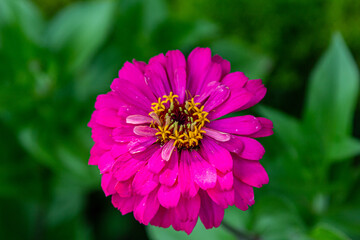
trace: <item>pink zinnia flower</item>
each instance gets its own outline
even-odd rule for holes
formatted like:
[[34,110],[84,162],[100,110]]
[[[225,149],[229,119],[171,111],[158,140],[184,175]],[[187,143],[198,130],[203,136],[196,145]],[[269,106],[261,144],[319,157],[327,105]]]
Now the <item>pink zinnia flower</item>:
[[253,138],[272,135],[272,122],[267,119],[248,115],[221,119],[224,115],[251,107],[261,100],[267,92],[260,79],[251,81],[241,72],[230,73],[230,63],[217,55],[211,56],[210,48],[195,48],[186,59],[183,54],[177,50],[158,55],[150,59],[149,63],[134,61],[125,63],[117,78],[111,83],[111,91],[106,94],[98,96],[89,126],[92,130],[92,137],[95,143],[92,149],[89,164],[98,166],[102,175],[101,185],[106,195],[112,195],[112,203],[122,214],[133,213],[138,222],[168,228],[171,224],[175,230],[182,230],[190,234],[196,224],[199,216],[206,228],[218,227],[223,219],[224,209],[232,205],[246,211],[254,202],[253,187],[260,187],[268,182],[268,175],[259,162],[265,151],[261,144]]

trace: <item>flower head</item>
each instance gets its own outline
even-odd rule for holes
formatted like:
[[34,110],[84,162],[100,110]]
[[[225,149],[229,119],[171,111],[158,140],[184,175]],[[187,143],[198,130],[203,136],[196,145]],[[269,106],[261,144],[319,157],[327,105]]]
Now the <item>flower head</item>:
[[175,230],[182,230],[190,234],[196,224],[199,216],[206,228],[218,227],[223,219],[224,209],[233,205],[244,211],[254,203],[253,187],[260,187],[268,182],[267,174],[259,161],[266,150],[254,138],[272,135],[272,122],[267,119],[248,115],[218,119],[224,115],[251,107],[261,100],[267,91],[260,80],[250,80],[241,72],[230,73],[230,63],[217,55],[212,56],[209,48],[196,48],[190,54],[187,60],[179,50],[170,51],[165,55],[161,54],[151,58],[148,64],[134,60],[133,63],[126,62],[111,86],[111,91],[106,94],[98,96],[89,125],[92,129],[92,137],[95,143],[92,149],[89,164],[98,165],[102,178],[101,184],[106,196],[112,195],[112,204],[123,214],[133,212],[135,218],[141,223],[164,227],[172,225]]

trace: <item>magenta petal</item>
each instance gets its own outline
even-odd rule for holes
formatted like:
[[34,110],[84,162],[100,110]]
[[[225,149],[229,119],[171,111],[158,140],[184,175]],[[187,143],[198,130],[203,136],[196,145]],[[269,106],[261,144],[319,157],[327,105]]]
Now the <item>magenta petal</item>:
[[240,89],[244,87],[248,81],[248,79],[243,72],[234,72],[226,75],[221,82],[223,84],[227,86],[232,90]]
[[139,68],[133,64],[129,62],[125,62],[123,67],[120,69],[118,74],[119,78],[125,79],[132,82],[136,85],[143,86],[144,84],[144,79],[142,71]]
[[139,153],[144,151],[154,143],[156,142],[157,138],[155,137],[140,137],[142,138],[137,138],[128,143],[128,145],[127,146],[130,153],[133,154]]
[[107,151],[100,147],[101,146],[97,143],[95,143],[91,149],[90,152],[90,157],[88,163],[90,165],[98,165],[99,158]]
[[179,90],[177,89],[175,89],[174,79],[175,77],[175,73],[176,69],[182,68],[185,69],[186,67],[186,61],[184,55],[178,50],[171,50],[173,51],[168,51],[166,54],[166,67],[169,78],[171,85],[172,88],[175,93]]
[[125,161],[116,161],[112,167],[112,171],[114,175],[115,178],[119,181],[123,181],[127,180],[133,176],[139,169],[143,168],[146,163],[145,161],[141,161],[136,159],[132,159],[132,158]]
[[230,152],[234,153],[239,154],[243,151],[244,147],[244,144],[239,136],[233,135],[231,135],[231,139],[229,141],[225,142],[218,143],[223,147],[227,149]]
[[222,70],[221,66],[220,64],[215,62],[211,62],[203,73],[202,78],[201,76],[200,83],[198,89],[196,89],[196,95],[202,95],[204,91],[204,87],[208,85],[211,82],[218,82],[221,80]]
[[143,113],[143,116],[144,115],[148,114],[151,110],[150,106],[152,102],[156,102],[157,99],[155,97],[151,91],[149,87],[143,88],[139,88],[139,86],[134,85],[134,83],[126,80],[117,78],[118,79],[114,79],[113,83],[111,85],[112,90],[117,93],[121,100],[127,103],[132,106],[136,106],[137,108],[142,110],[140,114]]
[[115,93],[111,92],[106,93],[108,94],[103,94],[98,96],[96,99],[95,105],[95,109],[110,108],[114,109],[118,109],[122,104],[122,102],[118,96]]
[[174,50],[172,51],[168,51],[166,55],[166,67],[169,78],[171,85],[172,90],[175,94],[179,96],[179,103],[183,103],[185,97],[186,83],[186,61],[184,55],[178,50]]
[[260,137],[265,137],[269,136],[273,134],[273,124],[271,120],[265,118],[259,117],[257,117],[262,127],[261,128],[259,131],[253,134],[249,135],[249,137],[257,138]]
[[161,147],[151,156],[150,157],[148,163],[148,167],[151,172],[158,174],[163,169],[166,163],[167,162],[163,160],[161,156],[162,149]]
[[269,180],[268,176],[265,170],[261,164],[257,161],[245,160],[235,156],[233,156],[234,162],[234,170],[233,168],[234,176],[236,177],[248,185],[260,188],[263,184],[267,184]]
[[191,93],[196,93],[202,83],[203,77],[203,75],[206,70],[211,63],[211,50],[208,48],[204,48],[196,47],[189,55],[187,61],[187,68],[188,74],[187,89],[189,89]]
[[154,190],[153,192],[148,195],[146,195],[141,199],[137,205],[134,210],[134,216],[139,222],[143,224],[148,225],[157,212],[159,208],[160,205],[157,196],[157,190]]
[[179,157],[179,155],[177,151],[174,151],[174,152],[171,157],[167,164],[166,168],[164,170],[160,175],[159,180],[161,184],[168,186],[172,186],[175,182],[178,176]]
[[194,182],[198,184],[200,188],[204,189],[205,190],[214,187],[216,183],[217,174],[216,173],[216,169],[212,166],[195,151],[194,151],[190,153],[191,159],[191,171]]
[[101,156],[99,160],[98,167],[100,171],[101,174],[106,173],[110,171],[113,165],[115,160],[114,159],[111,155],[110,152],[107,152]]
[[245,88],[248,92],[252,93],[253,95],[252,99],[246,104],[239,109],[239,111],[242,110],[249,108],[256,104],[262,100],[266,93],[266,89],[262,83],[261,79],[257,79],[255,80],[251,80],[246,83]]
[[206,131],[205,132],[204,134],[220,142],[225,142],[230,140],[231,139],[231,135],[227,133],[222,132],[212,129],[203,127],[202,130]]
[[163,207],[168,208],[176,207],[179,201],[180,197],[180,189],[178,185],[179,184],[176,184],[170,187],[163,185],[159,188],[158,195],[158,199],[160,203]]
[[204,86],[202,92],[199,96],[195,96],[194,98],[195,102],[202,102],[206,100],[215,90],[219,85],[220,87],[220,83],[218,82],[212,81],[214,82],[209,82],[208,84]]
[[230,205],[230,206],[234,205],[234,191],[232,190],[224,191],[218,186],[215,187],[210,189],[209,189],[206,191],[211,199],[218,205],[223,208],[225,209],[226,208]]
[[174,77],[175,70],[180,67],[182,68],[186,67],[186,61],[184,56],[181,51],[177,50],[171,50],[166,53],[166,67],[170,80],[171,81]]
[[212,110],[216,107],[222,104],[222,103],[226,101],[230,94],[230,91],[228,87],[224,85],[220,85],[216,87],[216,88],[212,93],[204,105],[204,111],[209,112]]
[[[156,100],[150,89],[145,82],[144,72],[144,68],[143,64],[133,64],[126,62],[123,67],[119,72],[119,78],[115,79],[111,85],[111,89],[116,93],[120,93],[119,97],[123,99],[126,94],[131,98],[125,98],[125,100],[131,99],[140,101],[139,97],[140,98],[144,97],[153,102],[152,99]],[[137,67],[140,66],[140,69]]]
[[102,175],[101,184],[101,186],[106,196],[108,196],[113,194],[117,191],[115,191],[115,186],[117,182],[117,180],[113,177],[111,173],[106,173]]
[[112,133],[111,133],[113,140],[117,142],[124,143],[132,141],[140,137],[134,133],[134,126],[127,125],[125,126],[124,126],[113,129]]
[[234,180],[235,206],[244,211],[248,209],[248,205],[250,206],[254,204],[255,203],[254,199],[254,195],[253,188],[250,186],[235,178]]
[[231,171],[225,174],[220,172],[217,173],[217,180],[221,189],[224,190],[229,190],[233,187],[233,183],[234,179],[233,172]]
[[241,116],[222,119],[210,122],[207,126],[210,128],[220,131],[228,133],[231,133],[239,135],[249,135],[254,133],[260,130],[261,129],[261,125],[259,121],[255,117],[250,115],[245,115],[247,116]]
[[146,68],[145,77],[145,81],[152,91],[154,95],[159,97],[160,96],[167,95],[171,91],[170,84],[168,80],[168,77],[163,65],[157,62],[156,62],[149,64]]
[[114,144],[110,151],[111,155],[114,159],[117,158],[122,155],[128,152],[128,148],[126,143],[118,143]]
[[156,178],[152,172],[145,167],[144,167],[137,172],[132,183],[132,188],[135,193],[140,195],[144,195],[148,194],[154,190],[158,185],[158,182]]
[[148,126],[135,126],[133,130],[136,135],[147,137],[151,137],[155,136],[155,134],[159,131],[155,129]]
[[150,222],[151,225],[160,227],[167,228],[171,226],[172,220],[172,216],[171,211],[161,206],[160,206],[158,211],[154,217]]
[[201,202],[200,198],[198,194],[197,193],[194,197],[190,198],[181,197],[177,206],[175,209],[175,213],[176,219],[177,219],[181,222],[186,222],[197,219],[198,217],[199,212],[200,208],[200,202]]
[[211,138],[205,137],[201,140],[201,145],[200,149],[202,156],[208,160],[212,166],[213,166],[217,169],[222,172],[226,172],[232,169],[233,165],[233,161],[229,151],[228,151],[219,145],[213,140]]
[[146,63],[142,61],[138,61],[134,59],[132,60],[134,61],[132,61],[135,67],[140,70],[141,73],[144,73],[145,72],[145,68],[147,64]]
[[208,118],[210,120],[218,118],[230,113],[236,111],[250,101],[253,96],[252,94],[244,89],[240,89],[236,90],[230,89],[231,91],[230,95],[226,102],[214,109],[209,113]]
[[120,197],[128,197],[132,196],[133,191],[132,190],[132,184],[133,178],[129,178],[131,179],[125,181],[117,182],[115,186],[115,190]]
[[189,235],[190,235],[194,228],[197,222],[197,217],[196,219],[192,219],[188,221],[183,222],[175,218],[174,223],[173,221],[173,226],[174,230],[179,231],[184,231]]
[[222,69],[222,73],[221,76],[223,77],[225,76],[230,72],[231,68],[230,62],[224,59],[220,56],[218,55],[214,55],[212,58],[212,62],[215,62],[220,64]]
[[174,93],[179,96],[178,101],[179,99],[180,104],[184,103],[186,90],[186,77],[187,77],[185,68],[178,68],[176,69],[175,70],[173,84]]
[[96,127],[93,127],[92,130],[92,137],[95,142],[99,144],[99,148],[100,147],[105,150],[108,150],[112,148],[112,147],[115,143],[113,138],[112,137],[112,133],[113,129],[99,125],[96,124]]
[[125,123],[124,120],[119,117],[117,113],[117,110],[108,108],[102,108],[104,109],[96,110],[96,122],[101,125],[108,127],[112,127],[113,128],[121,126]]
[[126,123],[131,124],[141,124],[150,123],[154,120],[152,118],[147,116],[141,115],[131,115],[126,118]]
[[150,57],[149,64],[151,64],[157,62],[164,66],[165,66],[166,62],[166,58],[164,54],[162,53],[161,53],[157,55],[151,58]]
[[114,206],[115,207],[120,210],[120,212],[124,215],[132,211],[133,211],[135,203],[136,203],[136,197],[131,197],[125,198],[121,197],[117,194],[113,194],[115,195],[112,195],[112,203]]
[[199,213],[200,218],[204,225],[206,229],[209,229],[213,227],[219,227],[223,218],[224,214],[224,208],[223,208],[218,205],[213,201],[212,200],[205,191],[199,191],[199,192],[201,199],[201,205]]
[[182,196],[187,197],[193,197],[197,194],[198,190],[198,185],[195,184],[192,175],[191,171],[191,167],[190,165],[193,160],[188,150],[183,150],[181,153],[180,161],[179,166],[178,180]]
[[147,116],[149,112],[148,113],[148,108],[145,108],[141,110],[135,103],[131,104],[123,103],[118,109],[118,116],[125,120],[122,122],[126,123],[126,118],[130,115],[140,115]]
[[238,155],[242,158],[250,160],[258,160],[262,158],[265,152],[265,150],[263,146],[256,140],[251,138],[246,137],[242,137],[238,136],[237,138],[238,138],[243,142],[244,148]]
[[168,161],[169,161],[170,158],[174,151],[176,151],[175,148],[174,144],[174,140],[171,140],[169,141],[163,146],[161,155],[163,160]]

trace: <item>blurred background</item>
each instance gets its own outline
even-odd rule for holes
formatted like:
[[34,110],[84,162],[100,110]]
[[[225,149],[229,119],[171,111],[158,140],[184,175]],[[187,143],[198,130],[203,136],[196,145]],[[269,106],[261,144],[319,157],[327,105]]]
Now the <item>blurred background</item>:
[[[77,0],[0,0],[0,239],[209,239],[360,239],[360,120],[358,67],[360,62],[360,1],[342,0],[252,0],[194,0],[190,1],[142,0],[103,1]],[[97,95],[109,91],[110,84],[125,61],[135,59],[145,61],[157,54],[173,49],[181,49],[186,55],[196,46],[210,47],[213,52],[231,61],[233,71],[241,71],[252,78],[262,78],[269,91],[260,106],[251,109],[251,114],[265,116],[273,120],[276,134],[260,141],[265,145],[267,152],[261,161],[270,176],[270,183],[255,192],[256,204],[246,212],[233,208],[226,209],[224,221],[228,224],[215,230],[205,231],[200,221],[191,236],[168,229],[141,226],[130,214],[123,216],[112,207],[110,199],[105,197],[101,189],[98,167],[86,165],[92,143],[90,130],[86,125],[90,118]]]

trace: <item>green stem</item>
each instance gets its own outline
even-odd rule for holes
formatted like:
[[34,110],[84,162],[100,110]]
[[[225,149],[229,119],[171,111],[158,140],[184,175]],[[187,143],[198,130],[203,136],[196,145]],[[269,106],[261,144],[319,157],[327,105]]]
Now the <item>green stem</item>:
[[222,226],[228,230],[228,231],[232,233],[236,236],[238,240],[259,240],[261,239],[257,236],[252,236],[245,233],[240,230],[236,229],[226,222],[224,220],[222,223]]

